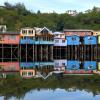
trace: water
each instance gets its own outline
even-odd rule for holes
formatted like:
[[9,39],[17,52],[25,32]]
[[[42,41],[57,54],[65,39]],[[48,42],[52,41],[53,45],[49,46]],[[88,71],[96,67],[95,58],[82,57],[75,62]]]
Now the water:
[[[69,55],[66,56],[64,53],[58,52],[58,53],[56,56],[53,57],[56,58],[52,61],[45,61],[27,62],[23,61],[23,62],[12,61],[14,62],[0,62],[0,100],[100,100],[100,76],[98,75],[93,74],[93,70],[96,70],[100,68],[100,61],[96,56],[94,52],[92,58],[92,53],[90,54],[83,55],[83,52],[79,52],[79,54],[77,54],[74,52]],[[56,74],[50,72],[54,72],[54,70],[62,70],[65,75],[59,74],[56,73]],[[78,74],[88,74],[86,75],[66,75],[67,74],[65,73],[73,74],[71,73]],[[39,74],[38,78],[34,77]],[[58,54],[59,54],[61,55],[59,56]]]
[[7,98],[9,99],[4,99],[7,97],[0,97],[0,100],[4,100],[2,99],[9,100],[19,100],[17,99],[24,100],[33,100],[31,99],[38,100],[99,100],[100,99],[100,95],[98,95],[94,96],[91,92],[88,92],[84,90],[80,91],[81,90],[71,90],[67,91],[64,89],[60,89],[58,88],[54,90],[48,90],[50,89],[44,90],[46,89],[41,89],[40,91],[36,90],[32,90],[26,93],[25,96],[18,98],[14,97],[14,96]]

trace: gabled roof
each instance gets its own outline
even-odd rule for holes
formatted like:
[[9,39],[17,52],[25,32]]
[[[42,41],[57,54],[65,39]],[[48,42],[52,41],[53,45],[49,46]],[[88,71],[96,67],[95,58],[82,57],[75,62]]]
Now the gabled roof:
[[45,29],[50,33],[48,34],[52,34],[52,33],[48,28],[44,27],[40,29],[37,33],[37,34],[42,33],[40,32]]

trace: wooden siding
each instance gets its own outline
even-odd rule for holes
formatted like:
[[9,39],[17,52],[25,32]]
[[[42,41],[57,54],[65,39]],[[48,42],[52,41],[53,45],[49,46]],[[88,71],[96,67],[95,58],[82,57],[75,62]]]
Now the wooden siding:
[[84,44],[88,45],[95,44],[93,45],[97,44],[97,36],[85,36],[84,39]]
[[66,69],[74,70],[78,70],[80,67],[80,62],[78,61],[67,61],[67,65]]
[[80,37],[76,35],[72,35],[74,36],[66,36],[67,44],[68,45],[80,45]]
[[87,70],[96,70],[96,61],[85,61],[84,64],[84,69]]
[[79,70],[65,70],[64,74],[92,74],[94,73],[90,70],[87,71],[83,69]]
[[0,44],[19,44],[20,38],[20,36],[18,35],[12,35],[6,34],[8,35],[0,35]]
[[66,36],[68,36],[77,35],[82,37],[86,35],[92,35],[93,33],[92,32],[88,32],[87,30],[87,32],[85,31],[86,32],[82,31],[83,32],[77,31],[72,31],[68,32],[70,31],[66,31],[64,32]]
[[28,69],[33,69],[35,66],[35,64],[31,62],[24,62],[22,63],[21,61],[20,66],[20,68],[23,69],[27,68]]
[[100,62],[98,62],[98,69],[100,72]]
[[98,44],[100,44],[100,36],[98,36]]
[[19,71],[20,67],[19,66],[19,62],[0,62],[0,65],[1,71]]
[[64,38],[54,38],[54,46],[67,46],[67,40]]

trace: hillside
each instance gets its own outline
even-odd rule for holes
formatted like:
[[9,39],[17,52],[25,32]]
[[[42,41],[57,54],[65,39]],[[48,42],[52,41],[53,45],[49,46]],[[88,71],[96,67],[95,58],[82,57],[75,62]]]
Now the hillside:
[[20,30],[21,27],[43,27],[45,26],[49,28],[54,31],[61,31],[65,28],[70,29],[87,29],[100,30],[100,11],[95,7],[90,11],[89,9],[86,14],[81,12],[79,13],[75,16],[71,16],[66,13],[60,14],[54,13],[56,12],[52,13],[42,13],[39,11],[36,13],[31,12],[26,9],[24,5],[19,3],[15,5],[12,5],[6,2],[4,7],[2,6],[0,6],[0,24],[4,24],[7,25],[8,30]]

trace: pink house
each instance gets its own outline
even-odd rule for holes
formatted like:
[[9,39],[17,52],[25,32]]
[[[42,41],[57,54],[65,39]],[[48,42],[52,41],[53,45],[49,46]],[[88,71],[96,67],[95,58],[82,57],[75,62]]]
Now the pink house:
[[19,44],[20,37],[19,32],[4,32],[0,33],[0,44]]
[[15,72],[20,70],[19,63],[20,62],[0,62],[0,71],[8,71]]

